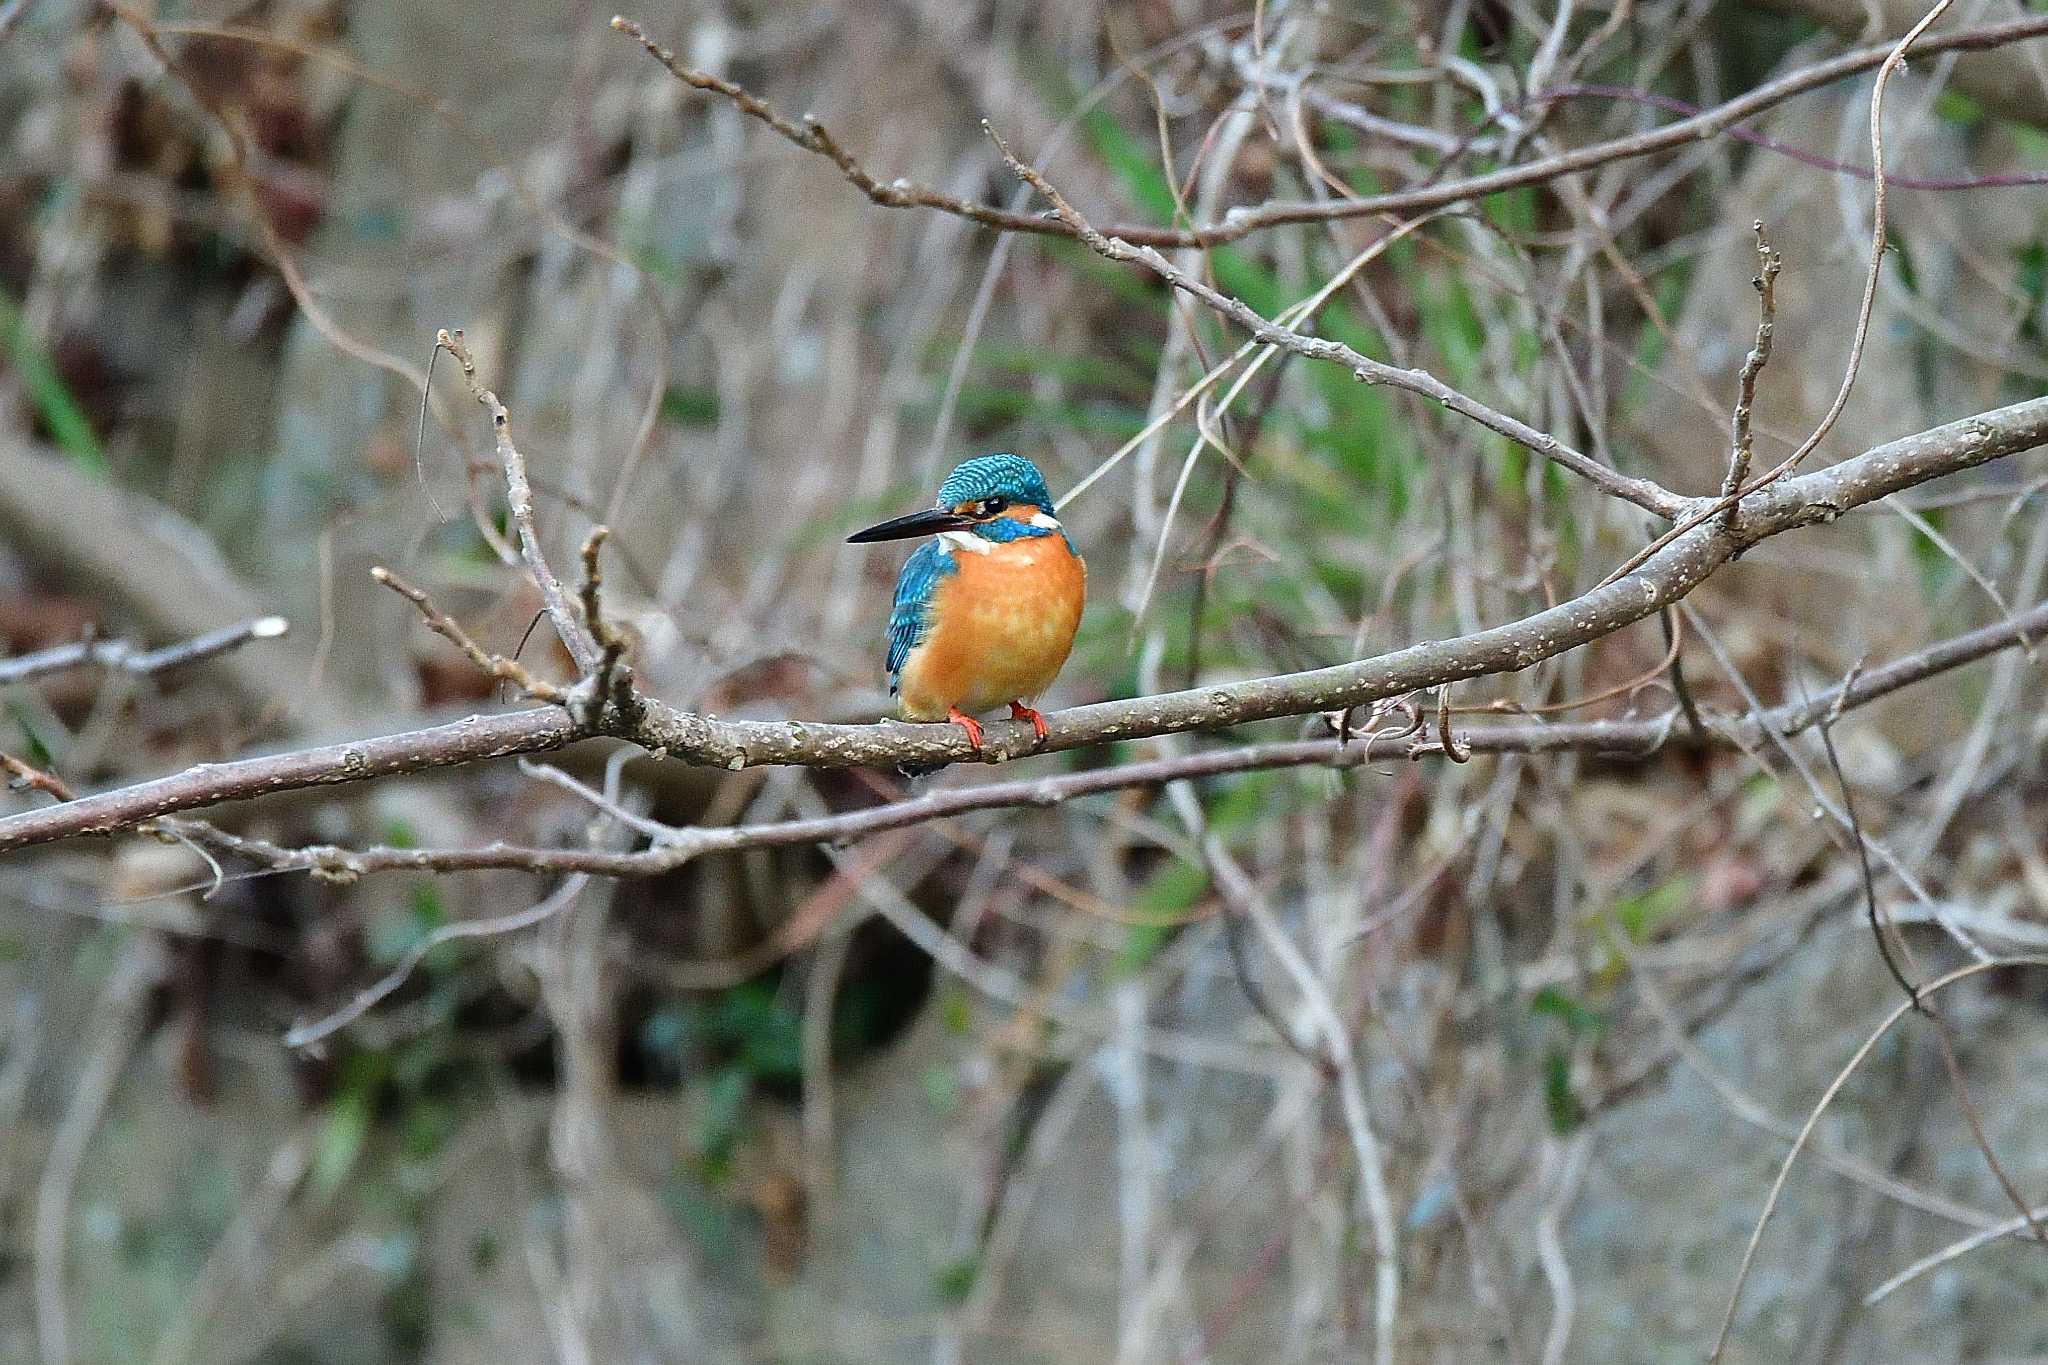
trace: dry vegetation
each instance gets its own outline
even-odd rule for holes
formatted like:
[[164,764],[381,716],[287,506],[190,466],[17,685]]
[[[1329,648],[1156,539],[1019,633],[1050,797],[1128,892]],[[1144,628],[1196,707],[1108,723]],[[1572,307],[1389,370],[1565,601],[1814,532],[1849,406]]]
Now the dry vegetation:
[[[715,4],[611,15],[579,4],[284,0],[182,6],[0,0],[0,749],[14,785],[0,822],[0,1358],[66,1362],[1226,1361],[1991,1360],[2048,1354],[2043,984],[2048,915],[2037,640],[2048,633],[2048,398],[2048,19],[2009,2],[1602,0]],[[1042,744],[1005,721],[977,766],[957,729],[882,723],[881,635],[894,559],[838,544],[851,528],[919,502],[963,453],[1029,453],[1058,490],[1095,591]]]

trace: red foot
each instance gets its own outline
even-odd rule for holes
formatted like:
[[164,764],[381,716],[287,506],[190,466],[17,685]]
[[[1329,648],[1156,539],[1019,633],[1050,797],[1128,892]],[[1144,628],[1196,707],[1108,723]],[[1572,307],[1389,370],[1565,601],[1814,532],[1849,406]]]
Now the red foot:
[[1018,701],[1011,701],[1010,706],[1011,719],[1016,720],[1028,720],[1032,726],[1039,742],[1044,743],[1048,737],[1048,730],[1046,722],[1042,714]]
[[965,730],[971,746],[978,754],[983,743],[983,733],[980,724],[973,718],[955,707],[949,707],[947,719],[950,723],[960,726]]

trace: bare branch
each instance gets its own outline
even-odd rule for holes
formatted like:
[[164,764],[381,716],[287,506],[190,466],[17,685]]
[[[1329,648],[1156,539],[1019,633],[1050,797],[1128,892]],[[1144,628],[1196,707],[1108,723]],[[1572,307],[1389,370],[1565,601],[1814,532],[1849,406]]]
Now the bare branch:
[[[1707,1358],[1710,1365],[1722,1360],[1745,1286],[1763,1236],[1777,1208],[1793,1166],[1831,1103],[1873,1050],[1899,1020],[1916,1009],[1917,1001],[1909,999],[1898,1004],[1866,1039],[1832,1081],[1807,1116],[1792,1147],[1787,1152],[1748,1241],[1713,1347]],[[1931,996],[1953,984],[1986,971],[2016,967],[2048,967],[2048,956],[2022,955],[1963,965],[1924,986],[1919,995]]]
[[678,80],[696,89],[722,96],[748,117],[758,120],[795,145],[829,159],[854,186],[876,205],[894,208],[928,208],[962,217],[999,230],[1030,230],[1033,223],[1043,232],[1043,220],[975,203],[927,186],[899,178],[883,185],[833,137],[824,124],[813,115],[805,114],[800,125],[780,112],[775,106],[731,81],[684,64],[673,52],[656,44],[637,22],[616,16],[610,22],[613,29],[634,39]]
[[505,715],[468,717],[452,723],[373,738],[217,764],[199,764],[172,775],[1,819],[0,830],[12,829],[18,835],[13,843],[0,838],[0,850],[84,834],[105,834],[169,814],[270,793],[353,782],[559,748],[580,737],[571,718],[560,708],[542,707]]
[[1179,269],[1155,249],[1108,236],[1091,226],[1036,169],[1019,160],[984,121],[984,126],[1011,170],[1053,205],[1053,210],[1085,245],[1113,262],[1142,264],[1170,285],[1240,325],[1259,342],[1290,353],[1343,366],[1361,383],[1390,385],[1432,400],[1582,477],[1604,491],[1670,522],[1691,506],[1689,500],[1649,480],[1622,475],[1555,438],[1455,390],[1424,369],[1395,367],[1372,359],[1340,341],[1303,335],[1274,323],[1248,305]]
[[[978,759],[989,762],[1164,734],[1225,728],[1252,721],[1344,710],[1461,680],[1522,669],[1609,635],[1683,597],[1741,550],[1791,529],[1833,521],[1846,512],[1921,483],[2048,443],[2048,398],[2037,398],[1902,438],[1813,473],[1787,479],[1744,500],[1734,524],[1697,525],[1628,576],[1511,623],[1342,665],[1072,708],[1047,716],[1048,736],[1041,744],[1022,722],[989,723],[979,753],[956,726],[884,722],[870,725],[721,720],[645,699],[630,717],[607,709],[600,732],[690,763],[736,770],[768,763],[820,767],[941,765]],[[209,765],[50,808],[0,818],[0,850],[123,829],[158,816],[272,792],[393,775],[560,747],[587,734],[565,711],[540,708],[293,753]],[[2048,628],[2038,608],[1898,664],[1915,680]],[[1867,690],[1884,669],[1858,681]]]
[[375,566],[370,571],[372,578],[410,601],[419,612],[429,628],[457,647],[486,675],[511,683],[536,700],[559,705],[567,704],[569,694],[559,686],[537,677],[516,661],[484,650],[460,625],[434,605],[429,596],[384,566]]
[[1752,411],[1756,382],[1771,356],[1775,325],[1775,282],[1782,268],[1782,256],[1771,248],[1762,219],[1753,222],[1760,268],[1751,283],[1759,295],[1759,319],[1754,344],[1739,372],[1737,401],[1732,415],[1731,460],[1720,491],[1722,499],[1728,503],[1732,517],[1733,500],[1747,476],[1753,457]]
[[87,667],[144,678],[188,664],[218,656],[253,640],[280,638],[288,632],[289,623],[280,616],[265,616],[214,631],[156,650],[143,651],[124,640],[87,639],[0,661],[0,686],[23,683],[55,673]]
[[[1666,126],[1474,176],[1373,195],[1322,200],[1272,202],[1227,213],[1221,221],[1178,227],[1122,223],[1102,229],[1106,236],[1137,245],[1165,248],[1212,246],[1232,242],[1269,227],[1423,211],[1543,183],[1572,172],[1686,146],[1720,136],[1730,128],[1796,96],[1879,67],[1896,46],[1890,42],[1855,49],[1772,80],[1732,100]],[[802,128],[741,87],[679,64],[673,55],[653,44],[635,22],[614,18],[613,27],[635,38],[680,81],[725,97],[802,149],[827,156],[876,204],[887,207],[922,207],[952,213],[1000,231],[1079,237],[1072,223],[1060,219],[975,204],[902,179],[881,186],[810,119]],[[1928,37],[1915,44],[1921,54],[1992,49],[2048,34],[2048,16],[2032,16]]]
[[598,664],[599,650],[593,637],[578,618],[565,590],[549,566],[540,545],[535,521],[533,497],[524,459],[511,438],[509,414],[494,392],[482,386],[461,329],[437,331],[437,341],[458,361],[473,398],[491,414],[495,444],[505,474],[510,515],[517,530],[521,551],[560,639],[583,677],[589,675]]
[[1679,521],[1609,575],[1609,582],[1631,571],[1657,550],[1703,520],[1735,506],[1747,495],[1776,483],[1797,468],[1827,438],[1845,408],[1858,376],[1868,335],[1886,242],[1886,180],[1883,163],[1882,110],[1886,86],[1908,50],[1949,7],[1953,0],[1938,0],[1888,52],[1873,83],[1869,118],[1873,189],[1872,228],[1868,264],[1843,378],[1827,411],[1807,438],[1776,466],[1749,485],[1730,488],[1709,507]]
[[629,638],[604,616],[601,598],[602,590],[601,549],[610,534],[609,528],[600,524],[592,529],[579,552],[584,571],[579,590],[586,626],[599,647],[599,656],[585,678],[579,682],[568,703],[580,723],[595,732],[609,703],[624,717],[638,713],[630,668],[622,661]]
[[[1294,767],[1354,768],[1390,758],[1420,759],[1445,755],[1445,740],[1407,724],[1393,732],[1394,744],[1376,744],[1382,734],[1354,732],[1336,738],[1247,745],[1054,776],[960,787],[826,817],[732,827],[669,827],[633,816],[631,822],[655,847],[631,853],[495,844],[468,849],[288,847],[227,833],[194,820],[164,820],[165,832],[275,871],[302,871],[340,881],[391,870],[439,872],[513,870],[641,877],[672,871],[704,853],[816,843],[843,844],[884,832],[981,810],[1055,806],[1090,795],[1175,781]],[[1916,683],[2024,642],[2048,626],[2048,602],[2018,617],[1959,636],[1853,677],[1815,698],[1747,716],[1707,718],[1701,741],[1680,726],[1676,709],[1652,718],[1476,726],[1450,738],[1461,754],[1584,752],[1647,758],[1671,747],[1699,742],[1735,748],[1754,748],[1769,731],[1786,738]],[[525,764],[528,773],[595,802],[601,795],[552,767]],[[531,717],[562,719],[560,711],[538,709],[492,720],[509,722]]]

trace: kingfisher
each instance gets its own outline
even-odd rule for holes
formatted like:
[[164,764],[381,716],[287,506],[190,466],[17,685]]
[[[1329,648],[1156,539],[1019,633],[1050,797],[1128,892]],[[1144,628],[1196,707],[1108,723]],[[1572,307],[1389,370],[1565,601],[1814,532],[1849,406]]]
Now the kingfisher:
[[1048,736],[1044,716],[1026,704],[1050,684],[1067,659],[1083,611],[1086,569],[1057,517],[1043,477],[1032,462],[1015,454],[997,453],[966,459],[944,479],[933,507],[859,530],[846,540],[858,544],[929,536],[909,557],[898,576],[888,630],[886,669],[904,719],[958,724],[979,753],[984,735],[975,715],[1007,702],[1012,719],[1030,722],[1040,743]]

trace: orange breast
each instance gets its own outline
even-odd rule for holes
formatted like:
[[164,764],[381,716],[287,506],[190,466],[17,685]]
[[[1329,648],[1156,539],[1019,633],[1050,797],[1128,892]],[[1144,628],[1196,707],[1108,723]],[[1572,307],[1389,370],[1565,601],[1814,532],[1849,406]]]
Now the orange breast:
[[954,572],[939,580],[931,607],[932,623],[928,638],[910,653],[898,681],[903,714],[909,719],[942,719],[954,705],[972,715],[1014,700],[1030,700],[1050,684],[1066,660],[1081,617],[1085,596],[1085,566],[1059,534],[997,544],[988,554],[953,548]]

